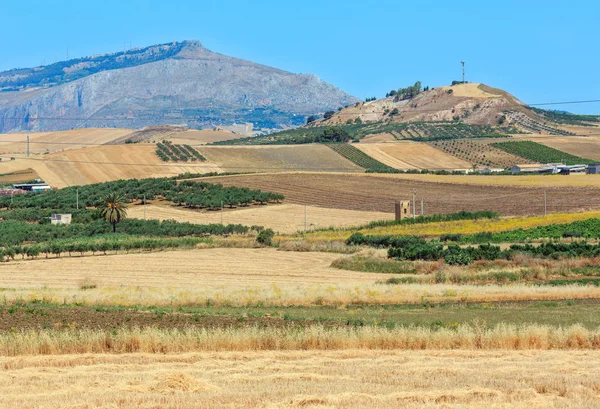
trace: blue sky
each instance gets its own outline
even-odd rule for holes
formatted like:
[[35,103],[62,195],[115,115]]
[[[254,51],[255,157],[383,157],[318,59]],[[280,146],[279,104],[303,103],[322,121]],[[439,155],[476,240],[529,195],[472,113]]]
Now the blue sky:
[[[460,60],[467,61],[467,79],[505,89],[527,103],[600,99],[600,48],[599,39],[600,3],[596,1],[513,1],[397,1],[312,0],[298,1],[126,0],[81,1],[57,0],[0,1],[0,69],[34,66],[66,59],[67,46],[71,57],[117,51],[132,46],[143,46],[175,40],[196,39],[214,51],[300,73],[313,73],[358,97],[383,96],[387,91],[421,80],[424,85],[439,86],[460,78]],[[582,113],[600,113],[600,103],[552,107]]]

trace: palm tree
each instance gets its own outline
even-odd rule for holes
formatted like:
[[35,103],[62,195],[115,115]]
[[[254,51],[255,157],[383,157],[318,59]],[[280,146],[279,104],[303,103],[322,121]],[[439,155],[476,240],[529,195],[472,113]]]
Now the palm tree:
[[113,225],[113,233],[117,232],[116,231],[116,225],[120,222],[127,217],[127,204],[125,198],[115,193],[111,193],[105,198],[103,207],[100,214],[107,221]]

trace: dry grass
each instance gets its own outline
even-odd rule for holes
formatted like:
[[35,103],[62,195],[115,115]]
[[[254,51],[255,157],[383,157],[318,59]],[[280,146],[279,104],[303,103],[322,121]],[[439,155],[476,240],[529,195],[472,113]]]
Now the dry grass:
[[171,355],[149,354],[103,355],[96,354],[32,357],[0,358],[3,371],[0,375],[0,406],[10,408],[24,407],[33,408],[164,408],[314,408],[443,408],[591,408],[600,405],[598,394],[600,385],[592,374],[598,372],[599,353],[594,351],[388,351],[346,350],[348,351],[211,352]]
[[365,234],[374,235],[403,235],[436,236],[443,234],[473,234],[483,232],[499,232],[520,229],[526,229],[554,224],[564,224],[592,218],[600,218],[600,212],[584,212],[582,213],[552,214],[545,216],[513,217],[509,218],[472,220],[466,220],[421,224],[409,224],[370,228],[372,229],[352,229],[344,231],[324,231],[312,232],[304,235],[304,239],[310,242],[317,241],[344,241],[353,233],[359,231]]
[[[242,208],[232,210],[226,209],[225,213],[188,210],[181,207],[147,205],[146,214],[147,219],[170,220],[202,224],[214,223],[241,224],[249,226],[257,225],[272,229],[281,233],[293,233],[304,230],[306,217],[306,225],[309,230],[316,228],[343,227],[348,227],[359,224],[365,224],[372,221],[393,219],[393,213],[358,211],[324,208],[312,206],[307,207],[294,204],[282,204],[256,207]],[[144,209],[140,206],[135,206],[130,208],[128,215],[134,218],[144,218]]]
[[393,168],[406,170],[409,169],[466,169],[471,168],[471,163],[457,158],[433,147],[425,143],[404,141],[393,143],[377,143],[355,144],[354,146],[375,159]]
[[331,350],[364,349],[389,350],[404,349],[414,350],[447,349],[521,350],[600,349],[600,329],[589,330],[579,324],[566,328],[531,324],[521,326],[505,324],[489,327],[480,321],[469,325],[458,325],[452,328],[402,327],[391,329],[375,327],[326,328],[318,325],[303,328],[281,329],[252,327],[219,329],[191,328],[180,330],[172,330],[150,327],[141,329],[91,330],[32,330],[0,334],[0,356],[82,354],[87,353],[172,353],[218,351],[295,350]]

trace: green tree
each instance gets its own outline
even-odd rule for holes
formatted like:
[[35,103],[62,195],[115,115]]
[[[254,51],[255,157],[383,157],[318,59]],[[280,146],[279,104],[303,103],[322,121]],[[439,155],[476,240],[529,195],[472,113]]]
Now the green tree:
[[116,231],[116,225],[120,222],[127,217],[127,207],[126,199],[122,196],[115,193],[111,193],[105,198],[100,215],[107,221],[112,224],[113,228],[113,233],[117,232]]
[[316,121],[317,118],[313,115],[312,115],[307,118],[306,123],[309,124],[315,121]]

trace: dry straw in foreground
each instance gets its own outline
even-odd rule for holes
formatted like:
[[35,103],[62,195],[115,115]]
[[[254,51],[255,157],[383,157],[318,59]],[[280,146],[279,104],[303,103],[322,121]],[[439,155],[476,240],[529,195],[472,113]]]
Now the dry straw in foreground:
[[488,329],[481,322],[454,328],[433,329],[421,327],[410,327],[390,329],[375,327],[329,329],[319,326],[302,329],[262,329],[254,327],[209,330],[203,329],[167,330],[155,328],[135,329],[121,329],[112,331],[86,330],[58,331],[54,330],[28,331],[0,334],[0,356],[41,355],[95,353],[171,353],[217,351],[281,350],[403,349],[465,349],[540,350],[563,349],[600,349],[600,328],[591,331],[579,325],[564,328],[536,325],[519,326],[502,324]]

